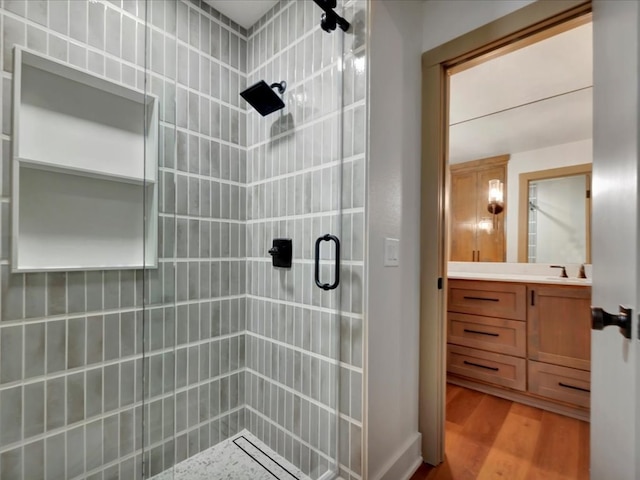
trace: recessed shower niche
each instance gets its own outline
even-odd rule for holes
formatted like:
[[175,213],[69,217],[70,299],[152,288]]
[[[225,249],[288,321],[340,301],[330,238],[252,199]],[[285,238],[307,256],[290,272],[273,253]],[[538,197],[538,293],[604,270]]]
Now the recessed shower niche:
[[14,58],[12,196],[12,267],[14,272],[35,271],[152,268],[157,266],[157,214],[158,100],[154,96],[82,71],[28,50],[16,47]]

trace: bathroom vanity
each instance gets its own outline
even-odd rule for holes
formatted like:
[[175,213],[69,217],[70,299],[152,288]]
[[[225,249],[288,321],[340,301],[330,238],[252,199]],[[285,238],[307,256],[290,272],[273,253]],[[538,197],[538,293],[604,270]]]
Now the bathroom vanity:
[[590,311],[591,291],[590,280],[566,279],[529,275],[452,274],[448,280],[447,345],[447,369],[449,382],[573,417],[588,420],[590,399],[590,352],[591,320]]

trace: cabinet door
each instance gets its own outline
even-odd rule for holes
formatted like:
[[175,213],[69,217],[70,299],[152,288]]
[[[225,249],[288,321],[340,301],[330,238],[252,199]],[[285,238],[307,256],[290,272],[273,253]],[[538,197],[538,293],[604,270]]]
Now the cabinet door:
[[591,321],[590,313],[591,287],[537,286],[529,286],[528,326],[528,357],[532,360],[590,371],[590,355]]
[[476,202],[476,215],[478,227],[476,231],[476,260],[483,262],[501,262],[505,261],[505,246],[504,221],[506,214],[506,201],[505,203],[505,211],[496,215],[495,222],[493,216],[488,210],[489,181],[493,179],[498,179],[505,184],[504,193],[506,199],[505,166],[499,166],[493,168],[481,170],[477,173]]
[[451,231],[450,232],[450,261],[474,261],[476,221],[476,172],[463,173],[452,174],[451,179],[450,212]]

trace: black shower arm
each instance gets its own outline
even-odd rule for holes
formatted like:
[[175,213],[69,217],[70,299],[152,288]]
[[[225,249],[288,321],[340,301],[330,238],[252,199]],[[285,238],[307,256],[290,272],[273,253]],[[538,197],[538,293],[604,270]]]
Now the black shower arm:
[[312,0],[322,9],[327,13],[337,7],[337,0]]
[[335,20],[337,24],[343,31],[347,31],[350,26],[349,22],[345,19],[337,14],[333,9],[337,6],[337,0],[313,0],[325,13],[329,17]]
[[277,88],[279,93],[282,95],[286,91],[287,83],[283,80],[284,81],[273,83],[270,86],[271,89]]

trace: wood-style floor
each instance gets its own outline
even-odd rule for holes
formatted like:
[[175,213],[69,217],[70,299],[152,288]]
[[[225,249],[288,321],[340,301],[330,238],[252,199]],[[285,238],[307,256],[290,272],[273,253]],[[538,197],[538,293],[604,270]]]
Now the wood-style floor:
[[589,427],[588,423],[488,395],[483,393],[448,384],[447,389],[446,433],[446,460],[436,468],[424,464],[410,480],[439,480],[496,479],[515,480],[562,479],[589,479]]

